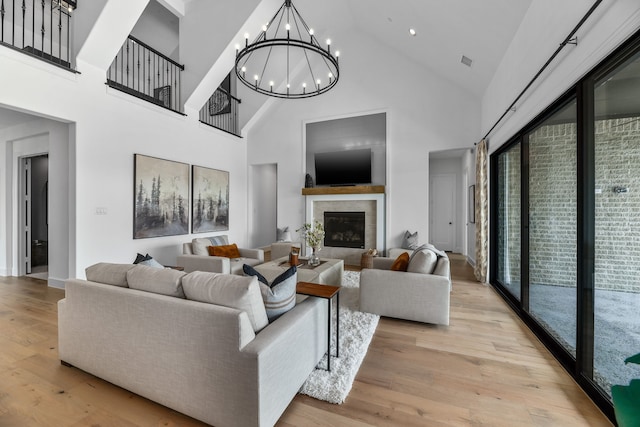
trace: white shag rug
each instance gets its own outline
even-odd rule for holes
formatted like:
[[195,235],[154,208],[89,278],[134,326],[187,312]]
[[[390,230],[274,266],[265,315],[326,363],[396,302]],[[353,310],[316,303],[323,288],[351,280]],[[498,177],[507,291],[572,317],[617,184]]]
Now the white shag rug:
[[[352,387],[353,382],[359,368],[365,356],[379,320],[379,315],[359,312],[359,272],[345,271],[340,296],[340,346],[339,357],[331,356],[331,373],[325,370],[327,360],[325,355],[298,392],[335,404],[343,403]],[[332,324],[331,353],[335,355],[335,310],[333,310],[334,319]]]

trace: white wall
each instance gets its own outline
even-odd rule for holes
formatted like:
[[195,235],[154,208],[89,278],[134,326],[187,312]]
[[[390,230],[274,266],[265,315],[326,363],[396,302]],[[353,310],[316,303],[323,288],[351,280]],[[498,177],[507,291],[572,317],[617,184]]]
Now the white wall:
[[429,151],[467,147],[475,141],[479,133],[479,99],[441,78],[409,59],[354,32],[334,36],[341,41],[341,79],[334,89],[320,96],[303,100],[277,100],[271,104],[271,110],[247,132],[249,164],[278,162],[278,221],[280,226],[300,227],[304,220],[304,198],[300,191],[304,184],[304,124],[308,122],[378,112],[387,112],[387,248],[400,245],[403,232],[408,229],[419,231],[419,235],[428,236],[428,203]]
[[[137,153],[229,171],[230,175],[230,230],[224,233],[241,247],[247,243],[247,182],[246,149],[244,141],[199,123],[196,117],[179,115],[106,87],[104,72],[79,60],[78,68],[81,74],[74,74],[6,49],[0,49],[0,81],[13,83],[3,86],[0,92],[0,103],[70,123],[67,154],[61,151],[60,157],[69,163],[67,183],[62,178],[59,184],[71,194],[67,212],[60,208],[59,213],[71,222],[68,229],[59,230],[70,237],[69,247],[62,247],[55,250],[70,256],[66,267],[69,277],[84,277],[84,269],[95,262],[132,262],[137,252],[148,253],[164,264],[174,264],[183,244],[194,236],[188,235],[133,240],[133,154]],[[0,261],[0,269],[6,268],[8,253]],[[97,207],[108,209],[106,215],[96,215]],[[52,169],[58,160],[52,151],[50,157]],[[66,279],[63,273],[50,271],[58,279]]]
[[[563,50],[516,106],[516,112],[510,112],[489,137],[489,152],[494,151],[549,105],[617,47],[640,27],[640,3],[636,0],[605,0],[577,33],[578,46],[568,45]],[[580,0],[570,0],[559,2],[551,0],[538,0],[533,2],[482,99],[482,135],[486,133],[512,102],[585,14],[593,3]]]

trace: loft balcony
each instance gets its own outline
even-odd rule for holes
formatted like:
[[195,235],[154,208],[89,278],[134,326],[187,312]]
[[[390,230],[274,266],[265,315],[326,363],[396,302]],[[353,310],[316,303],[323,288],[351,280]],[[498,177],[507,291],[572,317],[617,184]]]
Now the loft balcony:
[[129,35],[107,72],[107,85],[113,88],[183,115],[183,106],[181,102],[181,73],[184,69],[184,65],[179,64],[133,36]]
[[232,95],[227,88],[224,88],[224,82],[216,90],[201,109],[199,113],[199,120],[203,123],[221,130],[236,136],[240,136],[238,121],[238,107],[241,102],[241,100]]
[[0,0],[0,45],[11,48],[66,69],[72,69],[71,37],[72,11],[76,6],[76,1],[50,0]]

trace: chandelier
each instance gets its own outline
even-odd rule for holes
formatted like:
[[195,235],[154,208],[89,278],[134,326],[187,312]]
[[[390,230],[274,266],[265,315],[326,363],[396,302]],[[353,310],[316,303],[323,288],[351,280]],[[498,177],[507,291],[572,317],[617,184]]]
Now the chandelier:
[[331,53],[331,40],[326,39],[326,49],[321,46],[312,29],[308,26],[290,0],[285,0],[272,19],[265,25],[253,42],[249,44],[249,34],[245,34],[245,46],[240,51],[240,46],[236,45],[235,71],[238,79],[254,91],[273,97],[295,99],[312,97],[326,92],[335,86],[339,78],[338,51]]

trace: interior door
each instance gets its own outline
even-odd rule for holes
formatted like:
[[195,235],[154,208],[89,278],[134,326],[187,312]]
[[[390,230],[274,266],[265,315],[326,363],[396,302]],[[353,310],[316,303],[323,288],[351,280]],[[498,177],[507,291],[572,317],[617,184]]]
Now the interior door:
[[22,178],[21,192],[22,198],[21,203],[22,213],[21,211],[22,225],[22,230],[23,242],[20,249],[23,259],[23,264],[25,269],[24,274],[30,274],[32,269],[31,258],[31,251],[32,231],[31,227],[32,223],[31,200],[31,183],[32,179],[31,158],[24,158],[22,162]]
[[432,244],[442,250],[451,251],[455,248],[456,208],[456,174],[436,174],[431,176],[430,196],[430,239]]

